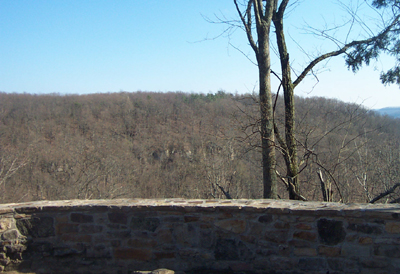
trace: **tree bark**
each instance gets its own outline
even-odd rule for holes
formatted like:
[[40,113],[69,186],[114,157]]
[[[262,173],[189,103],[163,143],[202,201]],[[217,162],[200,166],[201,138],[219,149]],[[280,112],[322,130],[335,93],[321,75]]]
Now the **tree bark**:
[[[271,89],[270,46],[269,42],[270,38],[270,30],[272,22],[272,17],[275,11],[277,0],[248,0],[247,7],[245,13],[242,13],[236,0],[233,0],[243,25],[249,42],[256,55],[259,72],[259,87],[261,132],[262,154],[263,186],[263,198],[270,198],[274,199],[278,198],[277,189],[276,163],[275,142],[275,137],[273,115],[273,107]],[[252,33],[252,10],[254,14],[254,20],[256,24],[257,40],[254,40]]]
[[277,191],[276,161],[275,148],[275,139],[273,115],[273,107],[271,90],[270,45],[270,30],[275,1],[267,1],[264,13],[262,0],[256,0],[254,3],[254,10],[256,21],[256,27],[258,39],[258,50],[257,59],[259,71],[259,89],[260,105],[261,123],[262,155],[263,177],[263,184],[264,190],[263,197],[275,199],[278,198]]
[[280,5],[278,11],[274,13],[273,20],[272,18],[275,28],[276,38],[281,62],[282,82],[281,82],[284,93],[285,115],[285,123],[286,155],[285,160],[287,168],[287,177],[291,184],[289,184],[289,199],[298,199],[300,192],[298,178],[299,173],[297,155],[297,147],[295,137],[295,113],[294,90],[294,86],[291,79],[291,68],[284,34],[283,23],[283,18],[285,10],[289,0],[284,0]]

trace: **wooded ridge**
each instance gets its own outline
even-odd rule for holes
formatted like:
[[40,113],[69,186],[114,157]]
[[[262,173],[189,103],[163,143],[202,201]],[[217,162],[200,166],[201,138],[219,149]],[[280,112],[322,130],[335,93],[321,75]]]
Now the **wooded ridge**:
[[[215,94],[190,94],[178,92],[159,93],[153,92],[129,92],[83,95],[41,95],[0,93],[0,203],[20,202],[38,200],[181,197],[186,198],[262,198],[262,182],[258,110],[257,95],[233,95],[220,91]],[[296,97],[298,157],[300,167],[301,195],[308,200],[322,200],[346,202],[369,202],[382,193],[391,191],[377,202],[398,202],[400,193],[397,188],[400,169],[400,121],[368,110],[358,105],[325,98],[304,98]],[[275,110],[275,117],[278,127],[283,127],[283,101],[278,97]],[[288,178],[280,177],[279,198],[287,198]],[[277,174],[284,174],[284,159],[278,155]]]

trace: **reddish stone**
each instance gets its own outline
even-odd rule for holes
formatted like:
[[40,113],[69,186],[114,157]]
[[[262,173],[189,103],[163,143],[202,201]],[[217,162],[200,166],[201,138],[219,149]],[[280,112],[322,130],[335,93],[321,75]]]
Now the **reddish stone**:
[[371,244],[373,243],[373,239],[370,237],[360,237],[358,241],[360,245],[361,244],[365,245],[367,244]]
[[312,228],[310,225],[302,223],[299,223],[298,225],[297,223],[295,227],[300,230],[311,230]]
[[302,231],[298,231],[293,234],[293,238],[302,239],[308,241],[316,241],[317,237],[316,233],[312,232]]
[[234,220],[222,220],[215,223],[216,226],[231,232],[239,234],[244,232],[246,228],[246,222],[242,220],[232,219]]
[[335,257],[340,256],[341,252],[341,248],[339,247],[323,246],[319,246],[318,249],[318,254],[321,255],[329,257]]
[[65,223],[61,223],[56,226],[56,233],[59,234],[70,233],[74,233],[78,232],[78,226],[80,225],[76,224]]

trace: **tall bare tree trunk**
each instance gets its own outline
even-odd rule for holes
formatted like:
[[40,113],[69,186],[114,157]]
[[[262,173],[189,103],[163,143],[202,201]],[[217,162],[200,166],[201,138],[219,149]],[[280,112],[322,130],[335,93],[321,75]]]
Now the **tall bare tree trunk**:
[[281,2],[278,10],[274,13],[273,20],[272,18],[275,27],[276,37],[281,62],[282,81],[282,85],[284,92],[285,116],[285,123],[286,155],[285,159],[287,168],[287,177],[289,185],[289,199],[299,199],[299,188],[298,175],[299,173],[297,155],[297,147],[295,137],[295,114],[294,91],[294,86],[291,77],[291,68],[284,34],[283,23],[283,18],[286,7],[290,0],[285,0]]
[[261,126],[262,155],[263,177],[263,182],[264,190],[263,197],[275,199],[278,198],[277,191],[276,159],[275,150],[275,137],[273,115],[273,108],[271,91],[270,44],[270,29],[272,20],[272,16],[275,8],[274,1],[267,1],[264,13],[262,0],[256,0],[254,3],[254,9],[257,33],[258,37],[258,54],[256,53],[259,71],[259,90],[260,104]]
[[271,90],[271,82],[269,70],[270,70],[269,43],[266,43],[266,47],[264,50],[260,50],[260,55],[267,55],[261,57],[258,63],[259,67],[259,87],[260,107],[261,121],[262,155],[263,177],[264,192],[263,197],[277,199],[277,185],[276,166],[275,143],[273,113]]

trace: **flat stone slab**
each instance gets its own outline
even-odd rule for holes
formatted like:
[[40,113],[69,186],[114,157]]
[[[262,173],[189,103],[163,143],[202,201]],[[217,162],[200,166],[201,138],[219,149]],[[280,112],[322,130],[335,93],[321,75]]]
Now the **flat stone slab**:
[[196,199],[188,200],[175,198],[173,199],[126,199],[104,200],[72,200],[50,201],[41,201],[22,203],[0,204],[0,212],[7,213],[21,213],[19,214],[41,211],[59,211],[75,209],[78,210],[90,210],[95,208],[99,210],[103,207],[105,211],[110,208],[132,208],[150,210],[153,208],[161,208],[165,210],[190,212],[198,210],[203,211],[212,211],[218,208],[223,210],[257,212],[265,212],[281,214],[287,214],[323,216],[328,215],[332,216],[371,217],[377,216],[387,219],[400,219],[400,204],[351,204],[320,202],[310,202],[286,200],[256,199],[258,200],[236,199],[229,200],[223,199],[218,199],[206,200]]

